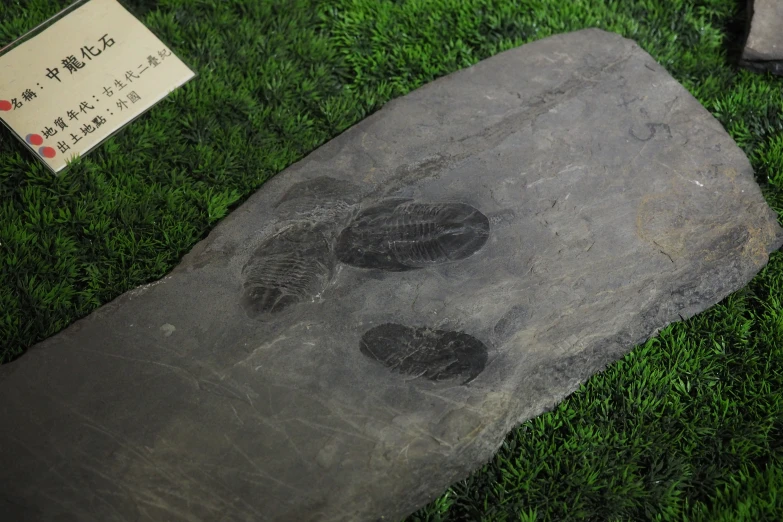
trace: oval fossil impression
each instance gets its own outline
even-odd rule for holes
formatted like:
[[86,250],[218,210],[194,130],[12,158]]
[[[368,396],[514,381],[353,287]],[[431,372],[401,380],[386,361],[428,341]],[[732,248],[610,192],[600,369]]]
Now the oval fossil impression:
[[443,203],[439,204],[421,203],[406,199],[390,199],[363,211],[338,237],[335,252],[341,262],[360,268],[374,268],[392,271],[405,271],[466,258],[482,248],[489,236],[490,225],[487,217],[472,206],[460,203]]
[[328,240],[317,228],[310,224],[297,224],[284,229],[262,243],[251,256],[243,269],[244,280],[242,298],[242,305],[249,317],[257,317],[266,313],[278,313],[293,304],[313,298],[323,290],[332,276],[335,262]]
[[462,384],[467,384],[478,376],[486,366],[488,355],[487,347],[473,336],[460,332],[444,330],[435,330],[423,327],[410,327],[396,323],[387,323],[373,328],[364,333],[360,342],[360,350],[362,354],[379,362],[394,372],[439,381],[460,377],[465,379]]

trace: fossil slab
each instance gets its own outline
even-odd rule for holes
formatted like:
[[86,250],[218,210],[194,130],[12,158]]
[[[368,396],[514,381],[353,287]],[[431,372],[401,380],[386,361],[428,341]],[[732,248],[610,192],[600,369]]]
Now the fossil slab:
[[594,374],[666,325],[704,310],[749,281],[783,240],[773,212],[764,202],[748,161],[718,122],[633,41],[597,29],[550,37],[503,53],[400,98],[272,179],[192,250],[170,276],[124,295],[0,369],[0,417],[9,429],[0,430],[0,499],[14,520],[101,521],[297,521],[395,520],[428,501],[489,459],[513,426],[549,409]]
[[741,65],[759,71],[767,71],[783,76],[783,0],[748,0],[748,18],[747,37],[741,58]]

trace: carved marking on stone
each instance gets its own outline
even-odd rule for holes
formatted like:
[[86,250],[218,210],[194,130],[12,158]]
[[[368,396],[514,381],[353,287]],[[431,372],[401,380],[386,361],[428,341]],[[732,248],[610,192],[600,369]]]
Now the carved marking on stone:
[[637,140],[645,142],[655,138],[657,133],[659,131],[666,134],[664,138],[667,139],[671,139],[672,135],[671,130],[669,125],[664,123],[657,122],[653,123],[645,123],[646,132],[639,133],[635,132],[633,127],[629,128],[629,134]]

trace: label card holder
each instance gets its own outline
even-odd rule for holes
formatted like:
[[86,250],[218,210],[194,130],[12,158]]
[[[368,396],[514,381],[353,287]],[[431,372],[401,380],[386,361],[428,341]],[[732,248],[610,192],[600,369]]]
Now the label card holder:
[[38,27],[23,37],[28,39],[0,56],[0,119],[55,175],[63,170],[71,159],[84,155],[165,98],[168,94],[195,77],[195,73],[141,22],[116,0],[89,0],[72,5],[54,17],[55,21],[34,36],[29,37]]

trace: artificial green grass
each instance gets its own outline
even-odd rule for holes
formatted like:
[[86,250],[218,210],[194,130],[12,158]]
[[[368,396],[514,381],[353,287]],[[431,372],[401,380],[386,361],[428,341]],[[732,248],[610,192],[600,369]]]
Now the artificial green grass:
[[[221,218],[267,179],[390,100],[440,76],[527,41],[586,27],[599,27],[635,39],[718,118],[750,158],[770,206],[783,213],[783,79],[738,70],[735,64],[744,28],[744,3],[724,0],[518,0],[165,0],[124,2],[198,72],[200,76],[55,180],[4,130],[0,130],[0,358],[4,362],[125,291],[163,276]],[[768,266],[746,287],[703,314],[671,326],[584,385],[561,405],[515,430],[490,462],[408,520],[675,520],[704,521],[783,520],[783,253],[774,253]],[[62,0],[31,0],[4,4],[0,42],[10,41],[68,4]]]

